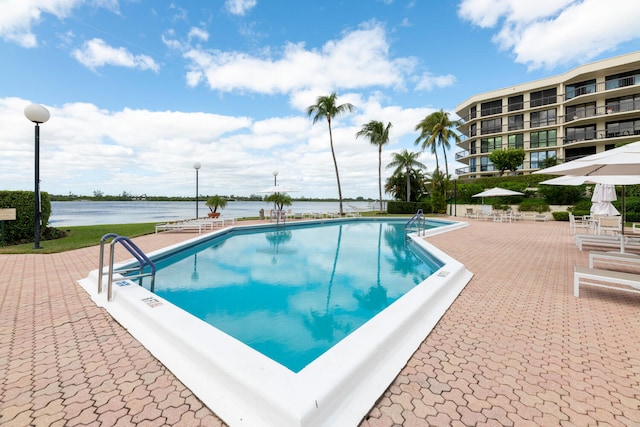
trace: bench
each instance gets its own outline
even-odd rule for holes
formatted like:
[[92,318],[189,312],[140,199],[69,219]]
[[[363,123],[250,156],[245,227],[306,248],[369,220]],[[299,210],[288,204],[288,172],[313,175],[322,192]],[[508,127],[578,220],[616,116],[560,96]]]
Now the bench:
[[[631,273],[589,268],[588,267],[576,266],[574,272],[574,296],[579,298],[579,285],[592,286],[640,294],[640,274]],[[635,289],[618,287],[621,285],[627,286]]]

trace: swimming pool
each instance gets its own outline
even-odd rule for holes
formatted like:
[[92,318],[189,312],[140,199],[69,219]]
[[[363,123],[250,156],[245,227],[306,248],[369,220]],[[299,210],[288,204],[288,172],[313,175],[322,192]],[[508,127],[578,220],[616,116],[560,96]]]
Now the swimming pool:
[[[228,334],[187,313],[160,295],[121,280],[127,286],[115,287],[113,301],[106,303],[104,294],[96,295],[97,270],[80,282],[98,304],[103,306],[207,405],[230,425],[272,425],[285,426],[352,425],[358,422],[397,374],[431,329],[472,276],[463,266],[415,235],[412,239],[420,250],[426,251],[439,261],[433,275],[415,284],[392,304],[326,350],[294,369],[287,368]],[[221,247],[237,258],[241,257],[229,249],[229,231],[221,231],[208,236],[200,236],[183,244],[150,254],[155,259],[167,260],[186,247],[191,251],[200,246],[209,244],[212,236],[223,237],[226,241]],[[263,232],[263,244],[250,246],[255,254],[261,248],[265,249],[269,265],[274,265],[273,251],[278,251],[275,263],[285,262],[281,251],[294,237],[283,244],[271,245],[279,239],[289,239],[285,233],[271,234],[270,241],[266,236],[274,231],[259,227]],[[381,223],[351,219],[322,221],[323,225],[342,226],[344,235],[349,225],[371,223],[370,234],[379,235]],[[356,255],[369,251],[350,248],[346,253],[353,270],[359,270],[362,263]],[[446,223],[441,227],[430,232],[437,233],[467,225],[463,223]],[[305,246],[309,238],[303,237],[289,248],[314,252]],[[205,255],[199,255],[194,273],[201,277],[206,274],[199,268]],[[351,289],[351,294],[363,295],[372,285],[363,285],[363,289]],[[320,306],[315,305],[320,324],[327,321]],[[239,226],[232,228],[242,234],[252,227]],[[315,258],[332,258],[318,252]],[[308,319],[314,319],[307,305]],[[377,276],[375,264],[369,268]],[[332,237],[337,240],[338,231]]]
[[[404,233],[405,221],[350,221],[327,224],[294,224],[284,228],[274,226],[264,230],[237,230],[200,243],[188,249],[164,258],[156,264],[155,294],[165,299],[295,372],[299,371],[440,268],[442,264],[412,242],[407,242]],[[433,228],[444,224],[432,223]]]

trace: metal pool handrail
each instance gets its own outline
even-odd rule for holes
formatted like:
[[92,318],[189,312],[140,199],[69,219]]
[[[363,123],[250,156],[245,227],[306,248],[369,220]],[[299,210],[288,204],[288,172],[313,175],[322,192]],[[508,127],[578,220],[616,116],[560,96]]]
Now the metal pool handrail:
[[[118,235],[114,233],[110,233],[103,236],[101,240],[98,281],[98,293],[102,293],[102,283],[104,272],[104,244],[107,239],[113,238],[110,245],[110,253],[107,288],[107,300],[110,301],[112,296],[113,273],[127,273],[138,270],[138,274],[126,276],[129,279],[140,279],[139,285],[142,285],[142,277],[151,276],[151,280],[150,291],[154,291],[156,268],[155,263],[136,245],[127,237]],[[114,245],[119,242],[130,253],[134,256],[138,262],[138,268],[126,268],[115,270],[113,269],[114,261]],[[144,266],[149,266],[151,271],[143,274]]]
[[423,209],[419,209],[405,225],[404,229],[405,233],[405,238],[410,230],[417,229],[418,235],[420,235],[421,231],[426,229],[426,224],[425,226],[426,219],[423,213]]

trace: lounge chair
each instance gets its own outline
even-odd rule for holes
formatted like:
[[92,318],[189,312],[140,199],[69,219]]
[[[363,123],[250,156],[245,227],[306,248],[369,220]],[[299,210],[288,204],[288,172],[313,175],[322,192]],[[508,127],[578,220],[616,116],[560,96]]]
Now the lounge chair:
[[590,268],[580,266],[576,266],[574,272],[574,296],[579,298],[579,289],[580,285],[585,286],[592,286],[640,294],[640,274]]
[[621,247],[621,236],[600,235],[586,234],[575,234],[574,237],[576,245],[581,252],[585,246],[617,247]]
[[[591,251],[589,255],[589,268],[594,268],[596,262],[600,262],[606,266],[615,265],[623,267],[628,267],[633,266],[640,267],[640,255],[627,253],[613,252]],[[607,267],[602,269],[608,269]]]

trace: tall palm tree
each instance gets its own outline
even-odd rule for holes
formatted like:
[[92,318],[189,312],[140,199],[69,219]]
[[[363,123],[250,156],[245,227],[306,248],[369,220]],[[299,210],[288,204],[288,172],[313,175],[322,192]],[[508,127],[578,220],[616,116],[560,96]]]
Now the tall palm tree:
[[328,123],[330,140],[330,145],[336,174],[339,197],[339,204],[340,216],[344,215],[343,210],[342,195],[338,167],[335,154],[332,136],[332,131],[331,124],[332,118],[337,116],[345,112],[349,112],[353,111],[354,107],[352,104],[348,103],[337,105],[337,96],[335,92],[333,92],[328,96],[321,96],[317,98],[316,104],[307,107],[306,111],[309,117],[313,116],[313,124],[325,117]]
[[383,213],[382,200],[382,192],[381,169],[381,160],[382,146],[389,142],[389,131],[392,126],[390,122],[385,126],[381,121],[373,120],[368,123],[363,125],[362,129],[356,134],[356,138],[363,136],[369,139],[370,143],[378,146],[379,162],[378,170],[379,178],[379,190],[380,212]]
[[398,153],[393,153],[392,160],[388,165],[387,168],[395,167],[394,174],[404,170],[406,174],[407,184],[407,189],[406,202],[410,201],[410,171],[415,168],[423,169],[427,167],[416,159],[422,154],[419,152],[410,152],[406,149]]
[[462,124],[460,120],[451,120],[448,113],[441,109],[427,116],[416,126],[415,130],[422,132],[415,142],[416,145],[422,143],[421,148],[424,150],[429,149],[436,157],[436,169],[439,169],[437,151],[438,147],[441,146],[444,153],[446,176],[449,176],[447,156],[447,151],[450,147],[449,139],[453,138],[457,144],[460,142],[460,136],[453,130]]

